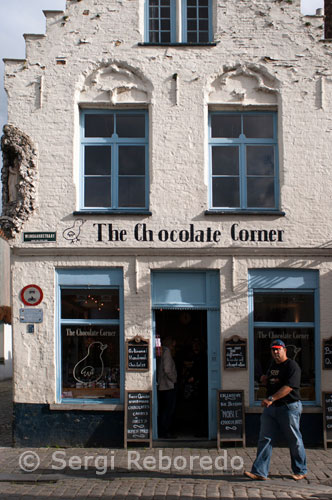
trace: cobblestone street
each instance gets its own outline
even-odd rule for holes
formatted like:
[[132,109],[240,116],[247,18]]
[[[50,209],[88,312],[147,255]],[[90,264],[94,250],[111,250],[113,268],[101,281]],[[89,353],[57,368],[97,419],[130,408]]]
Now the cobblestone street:
[[116,499],[169,500],[179,498],[186,500],[193,499],[201,500],[211,498],[234,499],[280,499],[295,498],[317,500],[332,499],[332,450],[307,449],[309,468],[308,478],[299,484],[290,479],[290,461],[288,449],[278,448],[274,450],[269,481],[263,482],[249,481],[243,475],[243,470],[249,468],[255,455],[255,448],[226,448],[218,452],[215,448],[157,447],[150,449],[143,448],[115,449],[55,449],[45,448],[41,449],[11,448],[11,428],[12,398],[11,381],[0,382],[1,405],[0,411],[0,498],[10,500],[21,498],[28,500],[57,499]]

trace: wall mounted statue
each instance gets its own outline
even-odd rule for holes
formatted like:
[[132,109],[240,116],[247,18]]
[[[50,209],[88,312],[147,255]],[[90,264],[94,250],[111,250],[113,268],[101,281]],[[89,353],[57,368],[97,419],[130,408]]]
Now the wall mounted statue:
[[2,191],[2,214],[0,217],[0,225],[5,235],[9,238],[14,237],[15,234],[21,231],[23,224],[34,210],[36,205],[36,186],[37,164],[37,153],[30,137],[12,125],[5,125],[3,129],[4,134],[1,139],[1,147],[3,155],[3,165],[1,179],[3,184]]

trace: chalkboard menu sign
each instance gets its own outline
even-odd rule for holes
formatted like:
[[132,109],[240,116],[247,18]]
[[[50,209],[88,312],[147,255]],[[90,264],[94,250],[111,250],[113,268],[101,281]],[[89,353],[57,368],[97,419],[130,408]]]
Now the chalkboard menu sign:
[[127,371],[149,371],[149,342],[145,340],[138,336],[137,335],[134,339],[126,342],[127,362]]
[[225,340],[224,347],[224,365],[225,369],[247,369],[247,343],[246,339],[241,338],[238,336],[234,336],[229,339]]
[[331,338],[323,340],[323,369],[332,369],[332,336]]
[[218,418],[218,448],[220,448],[220,441],[241,441],[244,447],[245,445],[245,430],[244,407],[244,394],[242,390],[221,390],[217,392]]
[[151,410],[152,400],[152,391],[126,391],[125,406],[125,432],[124,441],[125,449],[127,446],[127,442],[149,442],[150,448],[152,445],[151,418],[152,414]]
[[332,392],[324,392],[322,397],[323,403],[323,416],[324,438],[324,448],[327,449],[327,443],[332,442]]

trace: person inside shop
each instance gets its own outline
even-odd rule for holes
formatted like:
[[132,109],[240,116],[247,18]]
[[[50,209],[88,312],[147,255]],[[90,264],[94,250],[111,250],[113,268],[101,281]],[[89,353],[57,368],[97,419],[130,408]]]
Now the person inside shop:
[[170,431],[172,426],[176,405],[176,394],[177,372],[175,363],[173,357],[173,353],[176,343],[172,337],[166,337],[162,342],[162,353],[158,371],[158,389],[159,411],[159,437],[164,439],[175,438],[176,436],[172,435]]
[[266,375],[261,376],[262,383],[266,382],[267,394],[261,404],[264,408],[261,418],[261,424],[256,457],[250,472],[245,470],[245,475],[252,480],[268,480],[269,469],[273,443],[281,432],[286,439],[290,450],[292,472],[292,478],[297,481],[306,477],[307,472],[306,455],[300,430],[300,418],[302,410],[302,404],[300,400],[300,390],[301,370],[298,364],[293,360],[288,358],[286,346],[282,340],[273,340],[270,346],[273,359]]

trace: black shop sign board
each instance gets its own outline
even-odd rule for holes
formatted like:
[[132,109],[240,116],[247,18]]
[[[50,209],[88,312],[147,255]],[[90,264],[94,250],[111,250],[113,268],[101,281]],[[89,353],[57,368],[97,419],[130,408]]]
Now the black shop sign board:
[[217,445],[220,450],[220,442],[226,441],[241,442],[243,447],[245,447],[245,427],[244,404],[244,391],[240,390],[219,390],[217,393],[217,402],[218,416]]
[[135,338],[126,342],[126,361],[127,371],[149,371],[149,341],[145,340],[139,336],[136,336]]
[[323,340],[323,358],[322,356],[323,364],[323,369],[332,369],[332,337],[328,339]]
[[125,391],[125,426],[124,445],[127,449],[127,443],[130,442],[143,443],[148,442],[150,447],[152,446],[152,391],[129,391]]
[[332,443],[332,392],[323,392],[322,394],[323,406],[323,421],[324,443],[324,448],[327,449],[327,447],[328,443]]
[[236,335],[235,335],[229,339],[224,341],[224,365],[225,369],[247,369],[247,340]]

